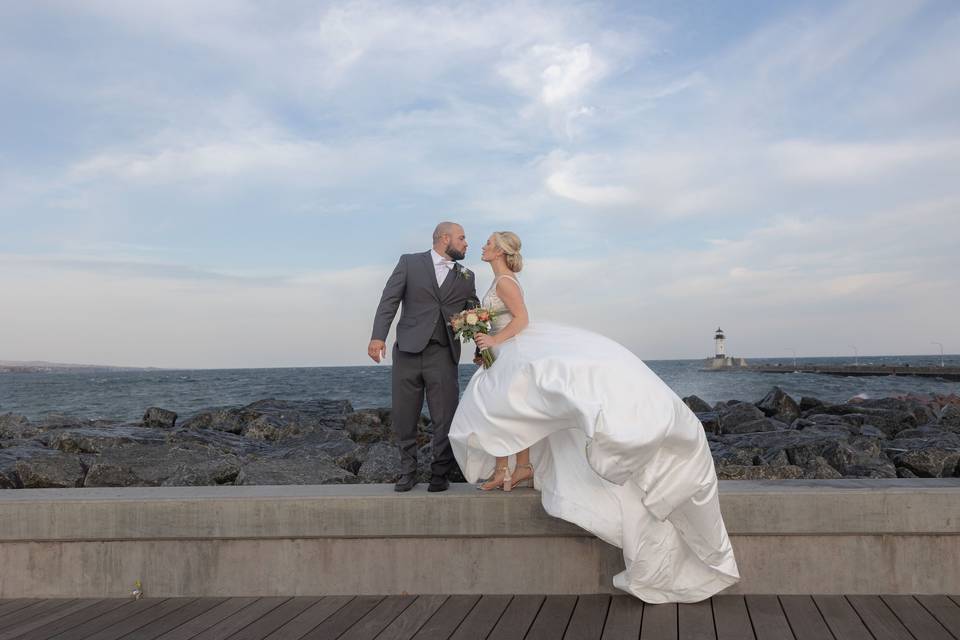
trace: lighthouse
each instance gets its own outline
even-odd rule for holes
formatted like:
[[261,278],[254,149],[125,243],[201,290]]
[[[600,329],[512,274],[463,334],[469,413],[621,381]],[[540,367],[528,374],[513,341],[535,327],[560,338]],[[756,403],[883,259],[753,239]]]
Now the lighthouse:
[[725,337],[722,329],[718,327],[716,331],[714,339],[716,347],[715,356],[716,359],[722,359],[726,357],[725,350]]

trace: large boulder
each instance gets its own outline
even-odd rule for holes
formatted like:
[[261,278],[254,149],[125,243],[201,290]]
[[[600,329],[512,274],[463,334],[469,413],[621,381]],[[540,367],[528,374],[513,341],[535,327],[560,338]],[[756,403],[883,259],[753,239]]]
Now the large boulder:
[[758,420],[765,417],[764,413],[751,403],[740,402],[735,404],[724,406],[719,409],[719,415],[720,433],[731,433],[738,425]]
[[240,485],[274,485],[295,484],[302,485],[355,483],[357,476],[339,467],[333,457],[321,452],[294,450],[282,456],[256,456],[244,460],[241,470],[234,483]]
[[165,443],[165,434],[154,429],[133,425],[115,425],[98,427],[73,427],[59,430],[50,433],[49,446],[67,453],[98,453],[105,450],[130,445],[159,446]]
[[789,424],[799,417],[801,412],[797,403],[779,387],[774,386],[768,394],[760,401],[756,405],[766,416],[774,418],[782,422]]
[[771,418],[762,418],[732,425],[724,424],[723,427],[724,433],[731,434],[738,434],[771,431],[786,430],[790,428],[789,425]]
[[364,483],[386,483],[395,481],[401,472],[399,453],[397,446],[383,442],[375,442],[368,447],[364,460],[357,473],[358,480]]
[[70,488],[82,486],[85,474],[85,470],[77,455],[67,454],[55,450],[49,455],[32,456],[18,460],[15,465],[16,470],[23,488]]
[[347,415],[353,412],[352,404],[344,400],[313,400],[293,401],[264,399],[239,408],[217,408],[201,411],[184,422],[182,426],[192,429],[214,429],[266,441],[276,441],[304,436],[320,429],[344,429]]
[[156,407],[151,407],[146,410],[142,420],[144,426],[149,427],[169,429],[174,428],[178,416],[175,412]]
[[683,402],[695,413],[713,412],[713,408],[707,402],[695,395],[691,395],[683,398]]
[[178,486],[232,484],[240,470],[240,460],[237,456],[215,452],[205,448],[146,444],[133,444],[121,447],[105,448],[94,454],[86,454],[81,457],[88,469],[84,482],[84,487],[131,486]]
[[783,465],[779,466],[767,465],[754,466],[726,465],[716,469],[718,480],[764,480],[795,479],[804,478],[804,470],[800,467],[793,465]]

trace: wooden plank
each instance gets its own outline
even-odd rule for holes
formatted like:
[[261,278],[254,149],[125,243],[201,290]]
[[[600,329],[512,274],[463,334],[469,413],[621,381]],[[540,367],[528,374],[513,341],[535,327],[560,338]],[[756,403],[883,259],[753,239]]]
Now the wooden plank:
[[878,640],[914,640],[912,636],[884,602],[876,595],[869,596],[865,595],[849,595],[847,599],[859,615],[873,636]]
[[82,599],[73,601],[69,604],[58,608],[43,615],[33,617],[29,620],[6,629],[0,632],[0,640],[9,640],[20,637],[33,630],[45,626],[90,606],[100,601],[96,599]]
[[512,599],[511,595],[483,595],[454,633],[449,640],[483,640],[487,638],[503,614]]
[[[564,640],[600,640],[610,603],[611,596],[603,594],[594,594],[592,595],[584,595],[579,597],[564,636]],[[634,637],[639,636],[638,632]]]
[[148,598],[134,601],[126,601],[125,605],[115,608],[75,626],[65,628],[55,635],[48,636],[43,640],[74,640],[85,638],[122,621],[129,617],[150,609],[163,603],[165,599],[157,598]]
[[11,612],[40,601],[40,599],[30,599],[22,598],[20,599],[4,600],[0,605],[0,617],[1,617]]
[[312,630],[303,636],[304,640],[332,640],[337,638],[374,608],[384,598],[381,596],[359,596],[354,598],[348,603]]
[[577,596],[573,595],[565,596],[553,595],[546,598],[531,626],[526,636],[526,640],[555,640],[563,637],[577,601]]
[[745,602],[753,627],[756,640],[793,640],[794,638],[783,610],[776,595],[764,594],[762,595],[745,595]]
[[911,595],[885,595],[880,597],[899,620],[914,637],[926,640],[954,640],[953,636]]
[[714,622],[718,640],[732,640],[755,639],[753,629],[747,609],[744,595],[728,594],[722,594],[711,597],[714,617]]
[[457,628],[477,603],[480,597],[476,595],[453,595],[446,600],[414,636],[414,640],[434,640],[439,639],[446,640]]
[[700,602],[678,604],[678,637],[687,640],[716,640],[716,635],[711,601],[707,599]]
[[642,640],[677,640],[678,634],[677,621],[678,617],[677,604],[672,603],[664,604],[646,604],[644,607],[640,638]]
[[498,640],[519,640],[524,638],[545,599],[543,595],[515,595],[511,601],[489,636]]
[[611,599],[602,635],[600,640],[635,640],[639,637],[644,607],[644,603],[639,599],[625,595],[613,595]]
[[178,627],[174,628],[154,640],[190,640],[202,632],[235,615],[258,602],[259,598],[249,597],[230,598],[199,615]]
[[384,599],[365,616],[356,623],[343,635],[337,640],[371,640],[392,623],[416,598],[415,596],[389,596]]
[[836,638],[844,640],[873,640],[872,636],[864,625],[856,612],[845,598],[841,595],[814,595],[813,599],[824,620]]
[[778,597],[792,631],[797,640],[835,640],[833,636],[811,597],[807,595],[785,595]]
[[137,637],[136,631],[147,624],[183,607],[192,602],[194,598],[169,598],[153,607],[136,613],[96,633],[85,638],[85,640],[116,640],[126,637],[129,633],[132,637]]
[[0,631],[5,630],[57,609],[67,603],[72,601],[68,599],[41,599],[28,606],[12,611],[0,618]]
[[449,597],[441,595],[421,595],[396,619],[381,633],[377,640],[410,640],[436,612]]
[[292,597],[230,637],[230,640],[261,640],[265,637],[290,621],[308,608],[320,601],[320,597]]
[[301,637],[318,626],[352,600],[353,596],[329,596],[324,598],[292,619],[269,635],[265,640],[288,640]]
[[220,604],[226,601],[226,598],[197,598],[185,606],[142,627],[136,631],[137,640],[153,640],[169,631],[182,625]]
[[115,609],[131,604],[133,600],[116,598],[101,600],[91,606],[71,614],[65,617],[33,630],[16,640],[46,640],[68,630],[81,627],[90,621]]
[[252,602],[193,636],[194,640],[224,640],[243,629],[289,600],[289,597],[271,597],[257,598]]
[[914,598],[955,637],[960,638],[960,606],[948,597],[943,595],[918,595]]

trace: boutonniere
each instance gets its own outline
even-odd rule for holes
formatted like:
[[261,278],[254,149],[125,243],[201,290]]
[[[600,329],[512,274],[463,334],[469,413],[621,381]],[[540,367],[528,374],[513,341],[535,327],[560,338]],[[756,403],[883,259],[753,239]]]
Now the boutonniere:
[[455,263],[454,268],[458,277],[460,277],[466,280],[470,280],[473,276],[472,272],[458,263]]

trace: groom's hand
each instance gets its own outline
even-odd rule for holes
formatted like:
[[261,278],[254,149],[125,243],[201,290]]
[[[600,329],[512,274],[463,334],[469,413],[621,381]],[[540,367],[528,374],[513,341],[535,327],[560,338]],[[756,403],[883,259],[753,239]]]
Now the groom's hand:
[[384,340],[372,339],[368,346],[368,354],[376,363],[380,363],[385,358],[386,348],[386,344]]

